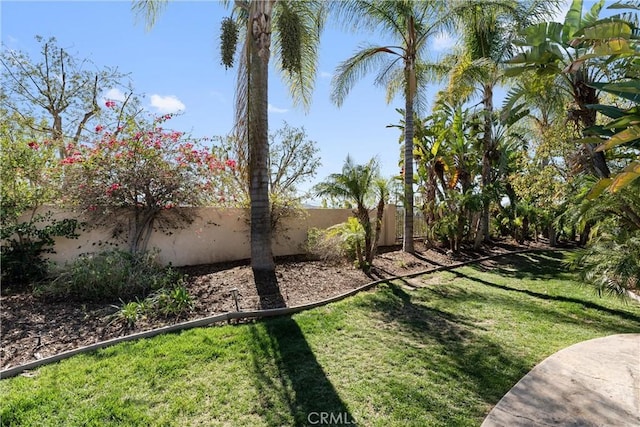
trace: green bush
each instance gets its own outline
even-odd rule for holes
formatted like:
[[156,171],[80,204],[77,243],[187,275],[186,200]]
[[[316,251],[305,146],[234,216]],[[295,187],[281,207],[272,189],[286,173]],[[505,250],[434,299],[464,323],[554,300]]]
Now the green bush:
[[47,253],[53,253],[54,237],[77,238],[76,230],[79,224],[76,220],[68,219],[59,220],[51,219],[51,214],[37,215],[29,221],[1,227],[0,235],[2,242],[0,249],[1,278],[3,291],[10,290],[24,290],[29,288],[46,277],[49,269],[49,263],[43,256]]
[[157,252],[150,252],[134,254],[119,250],[112,250],[98,253],[85,254],[72,263],[66,265],[53,280],[37,287],[37,295],[51,299],[62,299],[87,302],[98,302],[129,301],[135,298],[144,298],[154,291],[165,288],[172,288],[183,280],[182,275],[169,267],[162,267],[156,261]]

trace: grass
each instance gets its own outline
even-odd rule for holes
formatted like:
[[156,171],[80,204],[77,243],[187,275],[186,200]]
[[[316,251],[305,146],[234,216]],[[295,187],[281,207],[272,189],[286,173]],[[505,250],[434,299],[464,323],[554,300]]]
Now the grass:
[[0,381],[0,414],[2,425],[40,426],[77,425],[238,426],[319,425],[321,413],[330,413],[325,420],[367,426],[478,426],[490,408],[533,366],[556,351],[580,341],[618,333],[640,332],[640,305],[611,298],[598,298],[590,288],[579,286],[562,266],[559,253],[546,252],[504,257],[492,272],[482,267],[467,267],[423,278],[429,286],[410,292],[401,280],[381,285],[378,290],[297,315],[244,325],[204,328],[123,344],[38,369],[31,375]]

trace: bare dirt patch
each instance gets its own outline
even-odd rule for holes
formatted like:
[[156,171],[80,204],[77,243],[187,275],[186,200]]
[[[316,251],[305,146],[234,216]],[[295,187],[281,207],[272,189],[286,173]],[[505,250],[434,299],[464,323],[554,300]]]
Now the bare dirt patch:
[[[187,286],[196,303],[193,311],[184,317],[143,319],[132,328],[113,320],[118,308],[110,304],[82,304],[71,302],[50,302],[36,298],[28,293],[0,296],[0,368],[4,369],[98,342],[187,320],[197,319],[236,310],[232,290],[237,288],[239,310],[252,310],[258,307],[259,298],[255,289],[251,269],[247,262],[186,267],[181,269],[188,277]],[[479,251],[467,250],[455,255],[439,249],[429,249],[418,243],[415,255],[403,253],[397,248],[382,248],[375,260],[371,277],[349,264],[335,264],[296,257],[278,259],[276,270],[281,293],[287,306],[296,306],[319,301],[342,294],[370,282],[374,279],[414,273],[440,266],[490,255],[525,249],[532,246],[521,246],[510,243],[503,243],[483,248]]]

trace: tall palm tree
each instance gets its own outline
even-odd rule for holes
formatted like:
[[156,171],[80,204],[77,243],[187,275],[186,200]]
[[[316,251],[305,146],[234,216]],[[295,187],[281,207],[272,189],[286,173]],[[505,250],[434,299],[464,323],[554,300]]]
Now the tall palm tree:
[[[248,173],[251,217],[251,262],[255,283],[260,295],[279,294],[272,249],[269,191],[268,97],[268,76],[269,64],[273,49],[283,79],[289,87],[294,104],[309,108],[317,68],[320,33],[325,20],[326,5],[320,0],[295,1],[291,0],[235,0],[234,5],[235,21],[228,20],[223,23],[223,30],[231,28],[231,32],[237,35],[237,30],[233,28],[233,21],[243,25],[244,46],[239,55],[239,67],[236,96],[236,134],[248,153],[249,165]],[[145,17],[148,25],[152,25],[167,0],[136,0],[133,9]],[[228,59],[235,49],[235,42],[223,52],[223,62],[225,66],[231,65]]]
[[[553,0],[458,0],[453,7],[453,13],[456,18],[458,28],[462,35],[462,43],[450,75],[450,87],[455,96],[472,96],[477,90],[480,94],[484,112],[482,171],[482,187],[485,192],[493,185],[491,178],[493,165],[498,159],[496,140],[492,132],[494,116],[493,100],[495,87],[504,79],[502,63],[513,55],[513,41],[521,29],[546,17],[557,8],[557,1]],[[489,238],[489,201],[485,193],[479,231],[476,241],[476,246]]]
[[375,83],[386,88],[388,103],[399,93],[403,94],[405,102],[404,153],[404,227],[403,250],[410,253],[414,252],[413,237],[413,186],[414,182],[413,165],[414,111],[420,108],[424,101],[423,95],[426,84],[435,78],[438,67],[434,65],[427,65],[426,57],[428,40],[445,26],[448,18],[443,9],[447,2],[399,0],[390,1],[370,0],[352,0],[339,3],[336,8],[340,18],[358,28],[364,27],[373,30],[382,31],[395,41],[393,45],[365,45],[352,56],[341,63],[332,81],[332,101],[340,107],[357,80],[373,69],[379,69]]

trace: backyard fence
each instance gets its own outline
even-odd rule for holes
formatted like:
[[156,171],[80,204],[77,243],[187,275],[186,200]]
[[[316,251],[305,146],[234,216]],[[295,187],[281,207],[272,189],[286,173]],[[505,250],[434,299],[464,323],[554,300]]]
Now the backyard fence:
[[[168,230],[154,230],[150,238],[148,248],[159,250],[158,259],[160,263],[178,266],[206,264],[241,260],[250,258],[250,233],[248,217],[248,211],[243,209],[205,208],[174,208],[187,210],[192,222],[180,228]],[[305,209],[303,215],[284,219],[274,231],[273,250],[275,256],[283,256],[305,254],[308,230],[312,228],[324,229],[346,221],[354,213],[349,209]],[[125,248],[126,244],[114,238],[109,227],[93,227],[89,224],[80,234],[78,239],[57,238],[54,247],[55,253],[48,254],[49,260],[59,264],[72,261],[82,254],[120,247]],[[396,206],[386,205],[379,243],[380,247],[395,245]],[[74,218],[80,221],[89,221],[68,211],[47,208],[53,219]]]
[[[427,234],[427,223],[422,211],[415,209],[414,212],[414,226],[413,235],[414,239],[417,238],[426,238]],[[401,206],[394,206],[396,214],[395,215],[395,239],[396,243],[402,241],[404,236],[404,208]]]

